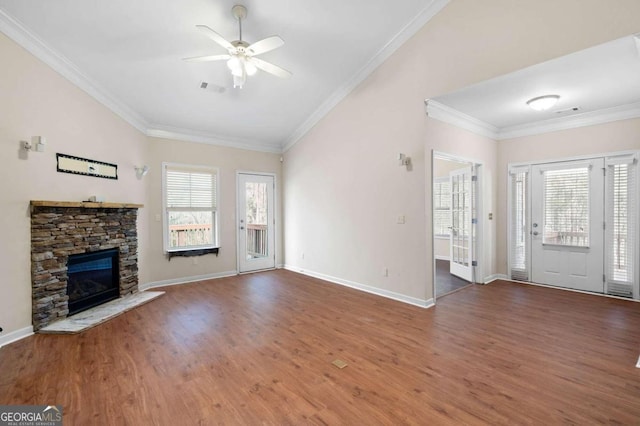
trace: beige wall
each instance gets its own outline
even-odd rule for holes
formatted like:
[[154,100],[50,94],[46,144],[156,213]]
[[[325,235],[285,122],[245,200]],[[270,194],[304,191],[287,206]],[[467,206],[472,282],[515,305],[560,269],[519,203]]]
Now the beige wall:
[[[286,263],[424,300],[432,298],[430,212],[431,149],[478,159],[487,165],[486,196],[495,204],[497,144],[425,117],[423,100],[490,78],[603,42],[640,31],[640,1],[562,0],[527,1],[521,0],[454,0],[382,65],[286,154],[282,178],[284,202]],[[208,275],[235,270],[235,169],[278,172],[277,156],[147,138],[10,40],[0,34],[0,147],[5,164],[0,185],[3,212],[0,263],[5,275],[0,285],[0,326],[5,330],[0,337],[31,325],[29,203],[31,199],[80,200],[96,193],[111,201],[145,203],[139,218],[141,284],[198,275]],[[161,232],[154,216],[160,212],[160,162],[166,159],[175,162],[196,162],[219,166],[223,171],[222,251],[220,257],[192,265],[187,259],[165,260],[161,252]],[[55,173],[55,152],[60,152],[118,164],[120,177],[117,181]],[[30,153],[26,159],[18,144],[36,134],[49,140],[46,153]],[[492,249],[488,251],[488,273],[504,269],[504,250],[498,249],[499,263]],[[413,168],[410,172],[396,163],[398,151],[413,157]],[[153,169],[142,181],[135,179],[134,165],[149,164]],[[501,174],[510,156],[505,150],[499,160]],[[406,225],[395,224],[399,214],[406,216]],[[382,267],[389,268],[389,277],[382,277]],[[497,221],[504,220],[504,212],[497,212]],[[488,235],[493,235],[492,224],[487,224]]]
[[[431,265],[431,190],[428,184],[431,174],[430,151],[434,149],[486,161],[485,195],[490,200],[487,212],[497,212],[497,144],[489,139],[468,145],[463,139],[475,139],[425,117],[423,101],[459,88],[636,32],[640,29],[640,3],[635,0],[604,2],[599,0],[529,1],[497,0],[452,0],[445,8],[352,92],[286,153],[284,167],[285,189],[285,263],[295,269],[311,271],[420,299],[432,298]],[[485,276],[498,272],[495,243],[496,224],[505,221],[498,213],[492,222],[484,224],[488,241]],[[413,158],[413,170],[409,172],[396,165],[397,152],[403,152]],[[397,215],[406,215],[406,225],[395,224]],[[389,277],[381,276],[382,267],[389,267]],[[460,138],[447,136],[452,131]]]
[[[496,221],[488,219],[489,214],[497,211],[497,199],[495,195],[497,191],[496,170],[497,170],[498,144],[493,140],[433,119],[427,119],[425,146],[427,150],[426,155],[431,157],[431,151],[448,154],[482,165],[480,188],[483,216],[479,218],[478,224],[483,237],[482,238],[481,254],[478,258],[481,264],[482,275],[477,277],[477,281],[484,281],[496,272],[497,260],[495,256]],[[432,199],[431,186],[426,186],[425,199],[428,213],[432,208]],[[428,276],[432,277],[431,262],[428,262]],[[429,249],[426,254],[426,259],[430,260],[433,255]],[[427,236],[429,242],[432,237],[431,232]],[[426,172],[431,175],[430,166]],[[432,286],[430,280],[426,286]],[[426,220],[431,221],[430,216]],[[429,160],[427,167],[431,164]]]
[[499,273],[506,274],[507,268],[507,189],[508,167],[509,163],[528,162],[560,159],[573,157],[624,151],[629,150],[640,150],[640,119],[626,120],[526,137],[499,141],[498,159],[498,198],[500,209],[497,216],[502,218],[497,234],[497,257],[500,262],[497,269]]
[[[236,270],[235,205],[236,170],[276,173],[276,212],[281,218],[281,170],[280,155],[185,142],[148,138],[9,39],[0,33],[0,51],[4,60],[0,72],[0,147],[5,166],[0,184],[3,238],[0,247],[0,266],[5,274],[0,283],[0,325],[3,329],[0,339],[14,332],[26,329],[31,326],[31,281],[29,200],[80,201],[94,195],[103,195],[107,201],[141,203],[146,206],[139,211],[138,223],[139,239],[139,281],[141,285],[197,276],[211,276]],[[161,161],[218,166],[220,170],[221,221],[220,226],[222,246],[219,257],[208,255],[198,258],[198,265],[193,265],[192,258],[175,258],[169,263],[163,254],[161,222],[155,220],[156,215],[162,213],[161,177]],[[118,181],[55,172],[57,152],[118,164]],[[20,151],[20,142],[37,135],[47,137],[47,147],[44,153]],[[282,220],[277,223],[278,241],[276,263],[282,263]],[[145,164],[152,168],[142,180],[136,179],[134,166]]]
[[[236,258],[236,171],[246,171],[270,173],[276,174],[276,218],[281,219],[281,166],[279,154],[265,153],[189,142],[150,138],[148,163],[151,169],[146,178],[149,194],[148,207],[146,211],[150,234],[146,256],[152,266],[148,272],[149,282],[154,283],[191,277],[210,276],[221,274],[235,273],[237,269]],[[163,243],[162,222],[156,220],[157,215],[162,216],[162,187],[161,168],[162,162],[167,162],[217,167],[220,173],[219,194],[219,222],[221,250],[218,256],[211,254],[196,258],[178,257],[168,261],[163,251]],[[282,220],[276,224],[277,242],[276,264],[282,263]],[[197,259],[197,264],[193,264],[193,259]]]
[[[136,180],[134,165],[144,164],[148,142],[146,137],[126,123],[92,98],[0,33],[0,54],[2,58],[0,69],[0,147],[3,166],[0,182],[1,219],[0,268],[4,276],[0,282],[0,325],[4,330],[0,337],[31,325],[30,221],[29,200],[48,200],[81,201],[92,195],[103,195],[107,201],[122,202],[147,203],[144,182]],[[56,172],[56,152],[117,164],[119,179],[111,180]],[[28,140],[35,135],[47,137],[46,153],[32,152],[27,154],[19,149],[21,140]],[[140,277],[143,282],[147,278],[148,262],[142,251],[140,257]],[[140,246],[144,245],[147,235],[146,220],[139,220]],[[145,208],[139,214],[145,217]]]

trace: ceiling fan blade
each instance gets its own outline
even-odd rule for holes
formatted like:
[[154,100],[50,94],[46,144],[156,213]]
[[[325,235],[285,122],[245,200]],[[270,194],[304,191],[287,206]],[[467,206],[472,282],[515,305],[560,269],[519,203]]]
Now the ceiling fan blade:
[[251,57],[247,59],[252,62],[256,67],[264,71],[272,74],[282,78],[287,78],[291,77],[292,73],[280,67],[270,63],[258,58]]
[[184,61],[191,62],[203,62],[214,61],[225,60],[230,59],[231,56],[227,54],[222,54],[220,55],[213,55],[205,56],[193,57],[183,58]]
[[203,25],[196,25],[199,31],[221,46],[228,50],[234,49],[234,46],[222,36],[207,26]]
[[273,50],[282,46],[284,42],[279,36],[275,35],[256,42],[250,45],[247,49],[252,55],[258,55]]

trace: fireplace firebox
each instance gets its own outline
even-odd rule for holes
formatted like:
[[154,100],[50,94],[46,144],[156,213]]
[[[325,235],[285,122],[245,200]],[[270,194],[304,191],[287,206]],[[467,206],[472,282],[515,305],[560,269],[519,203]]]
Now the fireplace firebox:
[[93,252],[70,255],[67,264],[67,273],[68,277],[67,288],[69,316],[119,297],[119,249],[110,249]]

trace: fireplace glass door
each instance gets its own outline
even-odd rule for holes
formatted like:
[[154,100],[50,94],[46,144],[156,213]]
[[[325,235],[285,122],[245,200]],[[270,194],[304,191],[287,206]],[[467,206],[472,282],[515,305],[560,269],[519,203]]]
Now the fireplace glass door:
[[68,280],[67,288],[69,316],[117,298],[119,294],[119,274],[118,249],[110,249],[96,252],[78,254],[69,256],[67,267]]

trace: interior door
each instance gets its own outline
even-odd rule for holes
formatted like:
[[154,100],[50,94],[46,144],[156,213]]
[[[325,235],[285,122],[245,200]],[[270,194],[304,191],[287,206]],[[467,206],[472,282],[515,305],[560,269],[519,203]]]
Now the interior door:
[[450,235],[450,273],[467,281],[471,282],[473,277],[472,263],[473,255],[472,250],[473,246],[472,241],[472,183],[471,178],[473,169],[469,166],[449,173],[451,193],[451,207],[452,223]]
[[237,198],[238,202],[238,246],[239,272],[247,272],[265,269],[275,268],[275,253],[274,226],[275,222],[274,211],[274,177],[270,175],[239,173],[238,178]]
[[604,267],[603,263],[604,231],[604,159],[599,159],[535,165],[532,168],[531,251],[532,281],[534,282],[600,293],[604,292]]

